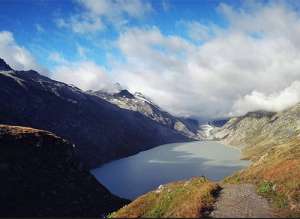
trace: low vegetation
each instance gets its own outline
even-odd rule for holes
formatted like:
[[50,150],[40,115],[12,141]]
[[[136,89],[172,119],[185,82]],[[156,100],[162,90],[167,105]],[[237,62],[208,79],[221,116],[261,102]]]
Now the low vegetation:
[[[244,182],[252,183],[257,185],[257,192],[263,196],[271,200],[274,207],[277,208],[281,215],[286,217],[293,216],[300,216],[300,140],[298,137],[285,143],[277,145],[270,146],[267,151],[264,151],[263,156],[256,160],[254,162],[249,168],[238,172],[224,180],[225,183],[246,183]],[[252,146],[251,154],[255,154]],[[261,148],[261,144],[256,147]],[[246,151],[243,152],[247,155]]]
[[138,198],[128,205],[108,216],[111,218],[131,218],[142,217],[159,218],[163,217],[172,218],[181,218],[185,217],[189,218],[193,218],[205,216],[207,212],[211,209],[215,200],[214,196],[220,188],[217,184],[209,181],[203,177],[196,177],[198,178],[193,178],[187,181],[180,181],[157,187],[158,189],[150,192]]

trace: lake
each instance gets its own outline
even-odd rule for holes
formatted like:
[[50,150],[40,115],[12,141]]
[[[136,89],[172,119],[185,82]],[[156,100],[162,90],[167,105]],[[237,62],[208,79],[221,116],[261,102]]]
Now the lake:
[[159,185],[178,180],[188,179],[194,176],[204,176],[212,180],[220,180],[236,171],[249,165],[250,161],[240,160],[240,151],[235,148],[227,146],[215,141],[195,141],[195,142],[167,144],[145,151],[139,153],[135,155],[108,163],[98,168],[91,170],[91,173],[114,194],[131,200],[147,192],[157,188]]

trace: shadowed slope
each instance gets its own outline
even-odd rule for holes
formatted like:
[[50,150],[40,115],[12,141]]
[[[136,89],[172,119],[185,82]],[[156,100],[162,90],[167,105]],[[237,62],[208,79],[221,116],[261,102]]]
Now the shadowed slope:
[[0,216],[25,216],[29,217],[38,216],[53,216],[57,217],[68,216],[89,216],[98,217],[103,214],[106,214],[124,205],[127,201],[119,198],[111,194],[107,189],[97,182],[94,178],[75,158],[73,145],[66,141],[49,132],[29,128],[13,126],[0,125],[0,176],[1,180],[0,184],[1,188],[0,199],[1,206],[0,211]]
[[188,139],[179,133],[169,128],[163,126],[139,113],[120,108],[96,96],[86,93],[75,87],[59,82],[52,80],[33,71],[4,71],[0,69],[0,99],[1,103],[0,112],[0,122],[3,124],[27,126],[50,131],[76,144],[76,151],[82,161],[91,168],[111,160],[131,155],[158,145],[175,142],[188,141]]

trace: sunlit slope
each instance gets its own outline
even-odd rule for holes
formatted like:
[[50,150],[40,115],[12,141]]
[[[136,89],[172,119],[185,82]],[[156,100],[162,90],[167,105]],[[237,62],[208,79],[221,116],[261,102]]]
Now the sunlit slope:
[[187,181],[180,181],[168,184],[158,187],[158,189],[150,192],[138,198],[130,204],[111,214],[110,217],[115,218],[125,218],[148,217],[153,217],[157,218],[161,217],[168,218],[193,218],[205,216],[208,210],[211,209],[215,200],[214,196],[220,188],[217,184],[213,183],[202,177],[194,178]]
[[244,157],[254,161],[250,167],[237,173],[232,176],[225,179],[225,182],[243,183],[248,182],[258,185],[258,192],[271,198],[275,206],[288,211],[287,216],[297,214],[300,210],[300,139],[299,135],[300,131],[300,105],[298,104],[286,110],[278,113],[262,112],[264,111],[249,113],[241,117],[232,118],[226,125],[219,129],[214,130],[214,135],[225,143],[242,148],[242,153]]

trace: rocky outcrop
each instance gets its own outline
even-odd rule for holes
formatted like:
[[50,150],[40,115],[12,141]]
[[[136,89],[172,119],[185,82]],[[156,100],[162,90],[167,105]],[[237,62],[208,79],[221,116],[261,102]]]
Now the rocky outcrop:
[[98,183],[95,179],[77,160],[74,153],[74,145],[63,139],[58,137],[50,132],[24,127],[0,125],[0,166],[1,186],[0,201],[1,205],[0,210],[0,216],[5,217],[14,217],[18,216],[27,217],[44,217],[48,216],[59,217],[99,217],[119,208],[128,202],[113,195],[104,187]]

